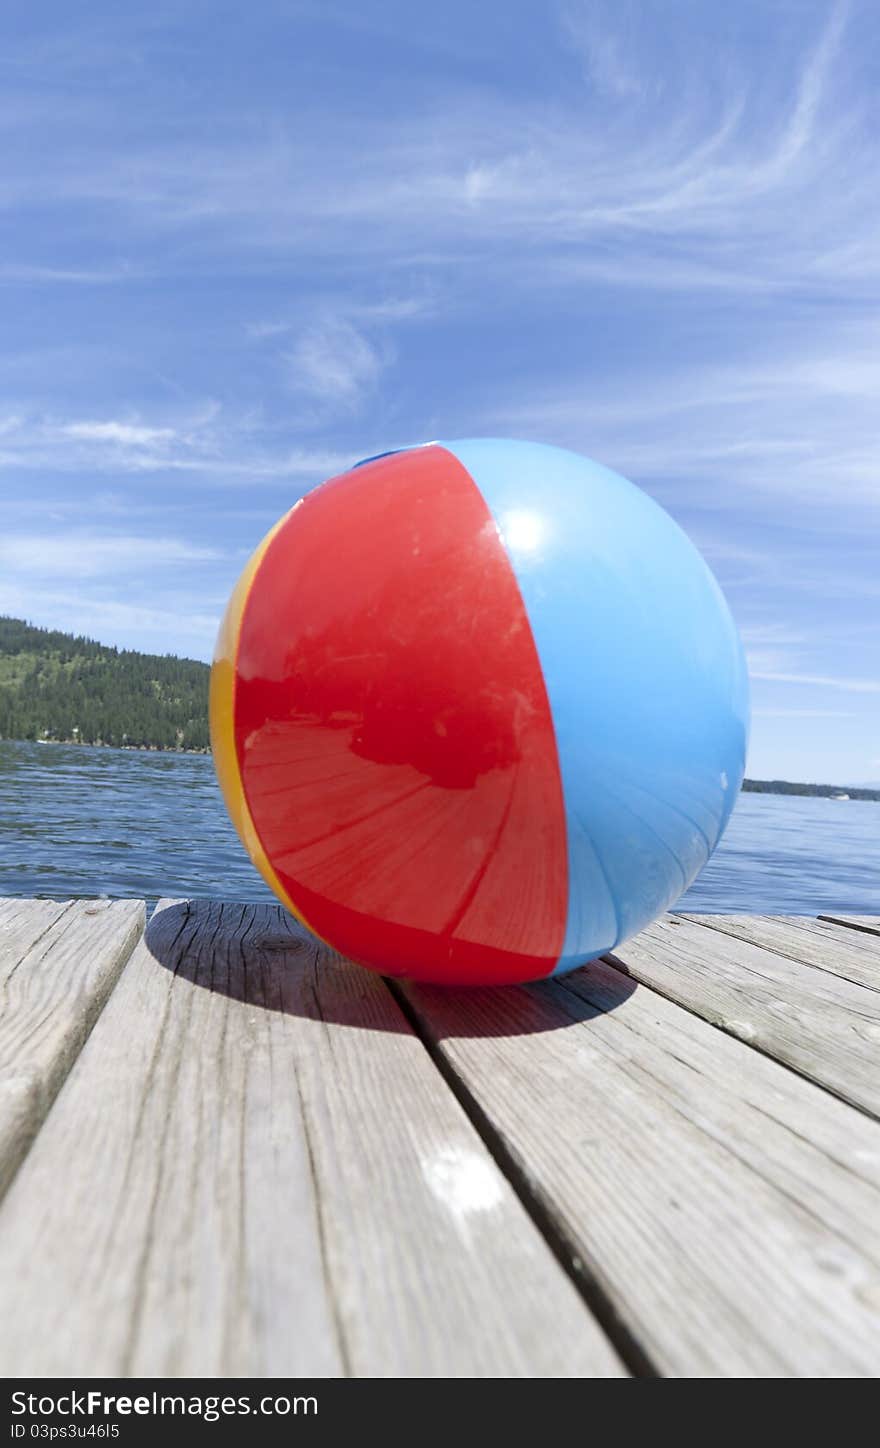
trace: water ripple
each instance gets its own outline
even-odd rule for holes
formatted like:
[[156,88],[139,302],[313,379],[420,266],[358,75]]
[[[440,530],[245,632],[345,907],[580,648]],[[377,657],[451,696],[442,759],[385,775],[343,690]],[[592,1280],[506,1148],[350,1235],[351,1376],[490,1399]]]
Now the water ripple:
[[[209,757],[0,741],[0,894],[60,898],[75,896],[135,896],[153,902],[160,896],[264,900],[272,898],[237,839],[223,805]],[[722,844],[677,908],[713,912],[782,913],[880,913],[880,803],[742,794]]]

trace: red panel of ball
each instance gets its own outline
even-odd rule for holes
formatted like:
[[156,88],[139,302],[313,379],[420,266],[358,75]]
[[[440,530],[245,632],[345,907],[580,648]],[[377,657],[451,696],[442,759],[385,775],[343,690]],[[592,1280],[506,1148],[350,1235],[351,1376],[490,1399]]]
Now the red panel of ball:
[[552,970],[563,946],[568,898],[565,815],[552,718],[535,643],[510,561],[484,500],[465,468],[443,447],[431,446],[384,457],[326,483],[304,499],[270,541],[244,607],[237,658],[235,746],[246,801],[264,849],[288,895],[311,926],[339,950],[376,969],[456,984],[533,979]]

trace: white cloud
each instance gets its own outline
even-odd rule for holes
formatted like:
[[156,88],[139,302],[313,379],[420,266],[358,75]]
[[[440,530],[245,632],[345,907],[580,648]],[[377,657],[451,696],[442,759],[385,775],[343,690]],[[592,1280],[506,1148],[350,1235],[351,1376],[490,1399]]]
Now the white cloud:
[[835,689],[859,693],[880,694],[880,679],[858,679],[821,675],[760,669],[750,671],[750,677],[755,680],[796,685]]
[[566,101],[500,96],[496,88],[454,90],[402,119],[391,110],[372,118],[328,112],[307,148],[274,117],[230,115],[210,145],[146,145],[139,133],[123,137],[77,128],[78,148],[70,151],[52,115],[20,165],[11,167],[0,203],[17,208],[51,203],[88,212],[106,233],[106,208],[114,209],[113,234],[143,240],[197,228],[199,266],[212,257],[254,255],[344,257],[348,274],[374,275],[378,255],[392,265],[428,259],[455,286],[463,258],[482,279],[488,252],[496,275],[511,268],[536,278],[564,280],[567,266],[610,271],[620,283],[760,287],[794,288],[880,277],[880,257],[874,244],[880,206],[869,157],[877,141],[872,116],[849,86],[839,59],[847,12],[836,6],[821,31],[796,36],[783,15],[767,25],[765,56],[716,42],[682,20],[687,43],[638,56],[638,27],[652,24],[639,7],[591,5],[567,9],[563,32],[580,40],[594,79],[617,103],[606,107],[566,91]]
[[323,448],[310,449],[280,445],[276,436],[256,430],[248,418],[226,416],[213,404],[206,404],[179,416],[173,424],[109,420],[60,422],[39,413],[21,413],[0,419],[0,473],[30,471],[85,475],[104,474],[182,473],[215,486],[240,485],[243,479],[265,482],[296,480],[300,484],[316,483],[352,464],[352,455]]
[[220,560],[227,555],[222,552],[173,538],[155,538],[72,530],[62,535],[6,534],[0,538],[0,562],[8,579],[17,574],[62,579],[104,578],[111,575],[132,574]]
[[646,87],[645,77],[637,62],[633,38],[631,9],[621,0],[617,0],[615,7],[617,26],[606,9],[605,13],[594,3],[570,3],[563,6],[560,15],[563,33],[574,50],[584,59],[589,78],[601,93],[624,99],[640,96]]
[[740,632],[743,643],[747,645],[770,645],[777,648],[803,644],[808,641],[808,635],[801,629],[792,626],[778,619],[769,622],[755,623],[743,627]]
[[436,302],[428,293],[417,296],[390,297],[366,302],[348,304],[349,315],[371,323],[385,323],[407,321],[425,318],[435,310]]
[[286,320],[276,320],[274,321],[261,321],[248,324],[246,328],[247,335],[255,340],[261,340],[285,334],[290,332],[292,324]]
[[87,593],[80,588],[70,592],[50,587],[21,586],[3,577],[0,581],[0,612],[46,626],[86,635],[104,642],[123,641],[125,646],[161,653],[189,654],[207,660],[211,655],[225,601],[213,612],[207,610],[203,594],[176,593],[163,595],[163,607],[137,600],[126,601]]
[[132,268],[119,268],[111,266],[99,268],[56,267],[27,264],[0,264],[0,285],[7,284],[58,284],[100,286],[130,281],[137,275]]
[[844,711],[804,708],[752,708],[752,717],[759,718],[793,718],[810,719],[833,718],[849,718],[853,717],[850,712]]
[[[338,296],[328,299],[327,306],[337,318],[349,323],[354,322],[376,325],[410,321],[425,318],[434,310],[435,300],[427,291],[417,296],[388,296],[361,302],[349,296]],[[293,333],[296,329],[296,322],[290,318],[265,319],[249,323],[245,329],[248,336],[254,340],[261,341]]]
[[141,447],[153,444],[170,442],[176,435],[174,429],[163,427],[158,428],[120,422],[111,420],[102,422],[91,421],[75,422],[63,425],[58,430],[63,435],[79,439],[117,443],[127,446]]
[[305,328],[294,346],[285,356],[291,390],[323,411],[357,412],[377,385],[386,362],[377,349],[346,319],[337,317],[318,320]]
[[[664,367],[635,364],[622,387],[619,374],[560,379],[554,386],[508,393],[502,403],[487,403],[484,426],[554,440],[594,457],[639,482],[656,483],[663,500],[726,511],[779,515],[780,504],[793,503],[800,526],[833,530],[876,515],[880,498],[880,442],[876,422],[880,369],[877,358],[880,330],[875,321],[829,321],[812,325],[804,339],[762,338],[734,363],[690,361]],[[761,551],[769,562],[768,549],[752,546],[740,563],[758,564]],[[737,545],[722,537],[712,543],[718,554]]]

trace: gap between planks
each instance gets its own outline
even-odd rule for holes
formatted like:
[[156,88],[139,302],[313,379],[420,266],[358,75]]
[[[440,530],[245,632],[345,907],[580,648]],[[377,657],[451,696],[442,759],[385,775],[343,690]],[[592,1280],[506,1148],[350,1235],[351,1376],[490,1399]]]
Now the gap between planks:
[[841,915],[819,914],[818,919],[843,925],[851,929],[875,935],[880,935],[880,916],[861,916]]
[[648,1362],[666,1376],[875,1375],[877,1367],[880,1256],[874,1227],[880,1213],[880,1125],[802,1077],[650,990],[621,991],[626,978],[610,965],[597,962],[557,981],[510,991],[473,991],[454,1000],[438,988],[400,984],[430,1041],[482,1115],[541,1212],[549,1215],[569,1261],[599,1288]]
[[731,935],[793,960],[798,964],[824,971],[870,990],[880,991],[880,947],[873,933],[853,931],[842,924],[813,917],[746,915],[699,915],[687,913],[679,917]]
[[590,1272],[588,1263],[580,1257],[551,1209],[534,1189],[534,1185],[486,1111],[440,1047],[399,981],[392,977],[383,977],[384,982],[442,1077],[470,1119],[489,1152],[508,1181],[564,1271],[569,1275],[590,1311],[604,1330],[633,1377],[659,1378],[660,1373],[598,1277]]
[[876,1119],[880,1114],[880,1074],[877,1070],[877,1044],[880,1039],[880,993],[826,969],[816,969],[794,957],[706,923],[702,917],[666,916],[619,946],[605,958],[611,966]]

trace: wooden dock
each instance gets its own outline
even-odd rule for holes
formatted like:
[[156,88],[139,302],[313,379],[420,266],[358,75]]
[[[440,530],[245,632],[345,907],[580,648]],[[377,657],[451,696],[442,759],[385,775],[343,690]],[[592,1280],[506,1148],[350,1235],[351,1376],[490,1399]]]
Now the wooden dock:
[[357,969],[304,935],[279,907],[163,901],[147,928],[141,901],[54,902],[0,899],[0,1372],[8,1376],[873,1376],[880,1361],[880,918],[667,917],[604,960],[555,983],[459,993],[392,982]]

